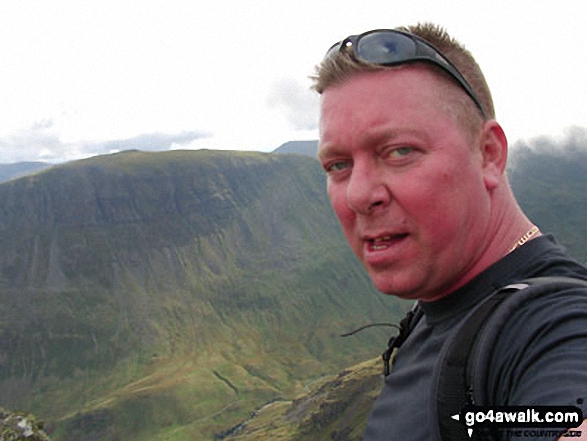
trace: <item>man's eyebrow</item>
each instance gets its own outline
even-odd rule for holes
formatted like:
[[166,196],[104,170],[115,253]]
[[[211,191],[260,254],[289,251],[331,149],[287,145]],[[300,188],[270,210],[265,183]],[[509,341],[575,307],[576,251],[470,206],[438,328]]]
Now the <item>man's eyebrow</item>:
[[383,128],[376,128],[367,132],[363,134],[362,138],[363,142],[370,144],[379,144],[387,141],[392,140],[404,135],[414,135],[418,134],[418,131],[412,128],[408,127],[394,127],[392,128],[387,127]]
[[[417,130],[407,127],[395,127],[391,128],[387,127],[385,128],[378,128],[367,131],[360,136],[359,142],[364,145],[377,145],[395,139],[404,135],[422,136],[422,134]],[[338,155],[344,155],[346,150],[341,148],[336,144],[318,144],[317,160],[322,160],[325,158]]]
[[329,145],[319,144],[318,147],[317,155],[317,159],[321,161],[322,160],[328,157],[336,155],[338,151],[337,147],[334,145]]

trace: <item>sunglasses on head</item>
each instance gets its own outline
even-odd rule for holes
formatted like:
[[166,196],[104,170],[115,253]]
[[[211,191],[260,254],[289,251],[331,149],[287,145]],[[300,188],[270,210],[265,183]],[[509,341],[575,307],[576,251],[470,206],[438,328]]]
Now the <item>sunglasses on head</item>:
[[394,30],[372,30],[359,35],[350,36],[334,45],[327,51],[325,59],[335,56],[339,52],[349,51],[352,57],[359,61],[384,66],[391,66],[420,61],[429,62],[441,68],[457,81],[479,109],[484,119],[486,115],[481,102],[461,73],[444,55],[428,42],[414,35]]

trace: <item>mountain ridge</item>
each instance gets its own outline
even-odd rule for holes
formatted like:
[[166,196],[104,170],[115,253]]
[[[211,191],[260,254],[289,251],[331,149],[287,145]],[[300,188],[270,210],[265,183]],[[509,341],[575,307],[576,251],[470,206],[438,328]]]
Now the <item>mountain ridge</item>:
[[52,166],[52,164],[36,161],[23,161],[25,162],[20,162],[8,164],[0,164],[0,183],[8,180],[18,178],[30,174],[43,170]]
[[273,151],[273,153],[284,154],[298,154],[316,158],[318,150],[318,140],[307,140],[305,141],[290,141],[283,144],[279,147]]
[[[126,152],[59,165],[43,172],[0,184],[0,243],[8,252],[0,258],[0,314],[11,318],[0,325],[0,396],[4,407],[25,407],[55,424],[60,439],[89,439],[93,436],[144,439],[144,433],[165,433],[166,425],[179,425],[189,432],[185,439],[194,439],[194,433],[214,435],[263,403],[290,394],[307,381],[367,357],[380,346],[368,335],[350,344],[341,342],[338,334],[365,322],[401,315],[402,307],[394,300],[377,294],[346,244],[326,198],[323,173],[317,161],[301,156],[240,152],[176,151],[172,152]],[[148,421],[144,427],[128,432],[140,421]]]

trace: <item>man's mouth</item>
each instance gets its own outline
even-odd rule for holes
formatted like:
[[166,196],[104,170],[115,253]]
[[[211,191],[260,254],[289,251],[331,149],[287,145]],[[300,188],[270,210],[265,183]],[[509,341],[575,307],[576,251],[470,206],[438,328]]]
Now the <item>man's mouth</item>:
[[400,241],[408,236],[407,232],[402,234],[386,235],[373,238],[369,238],[365,240],[367,247],[369,251],[379,251],[387,249],[396,244]]

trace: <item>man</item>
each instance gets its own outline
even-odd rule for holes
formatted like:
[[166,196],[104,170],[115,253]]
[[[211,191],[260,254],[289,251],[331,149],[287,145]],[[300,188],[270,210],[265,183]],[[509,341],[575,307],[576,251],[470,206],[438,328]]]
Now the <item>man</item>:
[[[587,269],[569,258],[551,235],[542,235],[518,206],[504,173],[508,150],[506,136],[495,119],[492,98],[481,71],[469,52],[437,26],[426,24],[400,30],[380,30],[349,37],[331,48],[318,69],[315,87],[321,96],[319,158],[327,175],[328,194],[348,242],[365,267],[377,289],[385,293],[419,301],[425,313],[398,352],[367,426],[365,440],[430,440],[430,406],[435,364],[442,346],[466,314],[497,288],[535,276],[564,275],[587,280]],[[587,291],[576,289],[546,296],[517,311],[497,341],[486,384],[493,405],[579,405],[587,415]],[[582,424],[583,439],[587,439],[587,423]],[[505,440],[514,435],[503,433]]]

